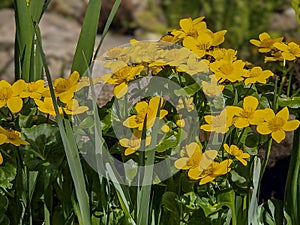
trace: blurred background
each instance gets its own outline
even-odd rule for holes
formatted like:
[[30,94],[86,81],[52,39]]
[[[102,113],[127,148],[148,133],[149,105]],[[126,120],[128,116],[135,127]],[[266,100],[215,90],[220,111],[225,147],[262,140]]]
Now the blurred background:
[[[256,56],[255,49],[248,43],[251,38],[257,39],[259,34],[265,31],[270,32],[271,36],[284,36],[295,41],[299,40],[299,27],[290,0],[212,0],[208,1],[202,0],[123,0],[110,30],[110,36],[103,46],[103,51],[110,47],[116,46],[127,42],[133,37],[139,40],[155,40],[159,39],[161,35],[165,34],[171,29],[178,26],[179,19],[185,17],[190,17],[195,18],[201,16],[205,16],[209,28],[214,32],[225,29],[228,30],[223,47],[229,47],[239,50],[239,57],[254,61]],[[54,77],[69,73],[70,66],[75,49],[78,36],[88,2],[88,0],[51,0],[47,12],[43,17],[40,26],[42,31],[44,47],[47,55],[51,71]],[[0,30],[1,34],[0,39],[0,79],[5,79],[12,81],[14,72],[13,68],[14,26],[13,0],[0,0]],[[111,8],[115,0],[103,0],[101,15],[99,26],[99,35],[100,35]]]

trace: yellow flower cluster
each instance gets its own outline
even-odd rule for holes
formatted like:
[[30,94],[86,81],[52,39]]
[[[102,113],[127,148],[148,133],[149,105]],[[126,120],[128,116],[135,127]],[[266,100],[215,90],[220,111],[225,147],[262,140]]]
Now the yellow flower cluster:
[[[50,96],[50,92],[48,87],[45,87],[44,80],[39,80],[32,82],[27,83],[23,80],[19,80],[11,85],[6,80],[0,80],[0,109],[6,106],[12,113],[16,113],[20,112],[23,107],[23,100],[21,99],[29,98],[33,99],[37,106],[40,112],[54,116],[56,115],[51,97]],[[85,106],[79,106],[77,100],[73,99],[75,92],[81,89],[86,86],[89,86],[89,82],[85,79],[80,79],[80,75],[75,70],[68,79],[62,78],[57,78],[54,82],[54,86],[55,94],[63,105],[63,107],[59,107],[60,114],[63,114],[63,112],[68,115],[82,113],[89,109]]]
[[184,72],[190,75],[194,75],[201,72],[208,73],[209,71],[207,63],[187,48],[183,48],[177,45],[161,41],[159,42],[140,42],[133,40],[129,46],[113,48],[108,51],[105,60],[113,60],[106,63],[105,67],[111,69],[111,73],[103,75],[101,78],[104,82],[115,85],[114,88],[114,93],[115,97],[120,98],[126,94],[128,90],[128,82],[139,76],[143,76],[154,75],[160,72],[166,66],[171,66],[176,72]]
[[288,61],[292,61],[300,57],[300,47],[297,43],[293,42],[283,42],[283,37],[277,38],[271,38],[269,34],[265,32],[259,35],[259,40],[251,39],[250,42],[251,43],[259,48],[258,51],[262,53],[270,53],[270,56],[266,56],[265,58],[265,62],[281,61],[285,60]]
[[232,125],[239,129],[251,126],[252,125],[256,125],[257,132],[263,135],[267,135],[271,134],[271,137],[278,143],[285,139],[285,132],[292,131],[298,128],[300,124],[299,120],[289,120],[289,112],[287,107],[284,108],[275,115],[274,111],[270,108],[261,109],[257,109],[259,103],[256,97],[250,96],[246,96],[243,101],[243,107],[235,106],[229,106],[224,109],[220,114],[215,116],[209,115],[205,116],[204,118],[207,124],[201,125],[201,129],[205,131],[225,134]]
[[[176,160],[174,164],[177,169],[188,170],[188,175],[191,179],[195,180],[199,180],[199,184],[202,185],[207,183],[212,182],[218,177],[227,174],[231,169],[230,165],[232,164],[233,160],[231,159],[226,159],[220,162],[216,161],[215,160],[219,153],[215,150],[208,150],[202,153],[202,146],[196,142],[192,142],[184,147],[182,150],[184,156]],[[249,156],[234,152],[235,156],[238,155],[239,159],[243,160]]]
[[[145,101],[138,102],[135,106],[136,114],[131,116],[124,121],[123,124],[126,127],[134,129],[133,133],[130,139],[124,138],[119,141],[120,145],[126,148],[125,155],[129,155],[134,153],[140,149],[140,145],[142,140],[142,136],[141,134],[143,129],[147,130],[153,127],[157,114],[159,119],[163,119],[168,113],[168,111],[160,108],[163,106],[164,101],[160,96],[156,96],[150,99],[149,103]],[[146,136],[146,146],[150,144],[151,140],[151,136]],[[144,123],[146,126],[144,129]]]

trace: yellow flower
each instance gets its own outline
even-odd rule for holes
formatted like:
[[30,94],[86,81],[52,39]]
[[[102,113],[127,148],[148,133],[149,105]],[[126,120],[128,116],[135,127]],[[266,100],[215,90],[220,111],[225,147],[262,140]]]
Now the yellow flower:
[[216,61],[212,63],[209,65],[211,70],[214,72],[215,76],[218,81],[222,82],[226,80],[229,80],[230,82],[234,82],[243,80],[243,76],[247,73],[247,70],[244,69],[245,64],[246,63],[241,60],[237,60],[232,62],[231,61],[223,60],[219,60],[221,61]]
[[[134,115],[126,119],[123,123],[124,126],[131,128],[138,128],[138,130],[142,130],[143,128],[143,124],[146,117],[147,115],[146,128],[147,129],[151,128],[154,124],[157,112],[158,109],[162,107],[163,103],[163,99],[158,96],[154,96],[156,97],[151,98],[149,102],[149,105],[146,101],[138,102],[135,107],[137,114],[138,115]],[[159,119],[161,119],[168,114],[168,111],[164,110],[159,110]],[[159,104],[160,101],[160,106]]]
[[263,121],[264,114],[264,110],[256,110],[259,103],[257,99],[252,96],[248,96],[244,98],[243,103],[243,108],[236,106],[228,106],[227,108],[228,112],[230,112],[234,116],[232,121],[234,126],[237,128],[244,128],[249,126],[258,124]]
[[265,63],[277,61],[282,61],[284,60],[282,54],[282,52],[281,51],[277,51],[277,52],[272,53],[272,56],[265,57],[264,62]]
[[162,61],[171,66],[173,66],[177,67],[181,65],[186,63],[189,57],[192,53],[188,49],[184,48],[179,48],[181,49],[173,49],[164,51],[162,57]]
[[176,125],[179,127],[183,128],[185,125],[185,120],[184,119],[180,119],[176,121]]
[[180,72],[184,72],[192,76],[198,73],[207,73],[209,72],[209,68],[205,60],[201,60],[201,59],[194,56],[195,55],[190,55],[190,56],[187,61],[186,64],[182,64],[178,66],[177,71]]
[[0,136],[0,142],[4,143],[8,143],[12,144],[16,146],[24,145],[28,145],[30,144],[26,141],[21,139],[21,133],[17,131],[13,130],[7,130],[0,126],[0,134],[4,134]]
[[211,56],[217,61],[221,60],[222,59],[229,61],[231,61],[231,62],[237,59],[236,55],[237,53],[237,51],[232,49],[218,48],[214,48],[214,49],[209,51],[207,54]]
[[176,107],[176,108],[178,111],[182,109],[186,108],[187,111],[190,112],[193,110],[194,110],[194,108],[193,97],[189,97],[191,98],[184,98],[184,102],[182,98],[179,98],[178,103]]
[[235,145],[230,145],[230,148],[227,144],[223,144],[224,148],[229,154],[233,156],[238,160],[245,166],[247,165],[247,161],[245,159],[251,158],[249,157],[251,156],[247,153],[243,152],[244,151],[240,149]]
[[84,86],[88,86],[89,84],[83,82],[79,84],[80,78],[79,72],[75,71],[66,79],[64,78],[57,78],[54,82],[53,84],[55,91],[56,96],[59,97],[60,101],[64,103],[68,102],[68,101],[74,97],[74,93],[77,91],[78,91],[84,87]]
[[181,29],[179,30],[174,30],[170,33],[175,36],[176,39],[180,39],[184,38],[188,36],[195,37],[197,37],[200,30],[206,29],[206,23],[203,21],[204,17],[200,17],[193,20],[191,19],[193,18],[185,18],[180,20],[179,24]]
[[69,115],[75,115],[83,113],[89,109],[87,106],[79,106],[78,101],[76,99],[73,99],[69,100],[66,104],[66,105],[64,109],[63,109],[66,114]]
[[265,109],[265,122],[258,124],[257,129],[258,133],[265,135],[271,134],[272,138],[278,143],[279,143],[283,140],[284,140],[286,135],[285,132],[292,131],[298,128],[298,127],[300,123],[298,120],[289,120],[289,112],[287,107],[284,107],[283,109],[279,111],[275,116],[275,114],[272,109],[268,108]]
[[224,175],[231,171],[230,165],[232,164],[232,160],[231,159],[227,159],[219,163],[220,162],[217,162],[213,161],[209,167],[201,173],[201,174],[198,179],[200,179],[200,180],[199,184],[201,185],[205,184],[209,182],[213,182],[213,180],[222,175]]
[[17,81],[12,85],[7,82],[8,81],[2,80],[0,82],[0,108],[4,107],[6,104],[7,106],[11,112],[16,113],[17,113],[21,110],[23,106],[23,102],[20,96],[23,90],[25,82],[24,80],[19,80]]
[[295,58],[300,57],[300,46],[297,44],[293,42],[291,42],[287,44],[283,43],[275,43],[274,46],[275,47],[281,51],[282,51],[282,58],[285,60],[291,61],[297,59]]
[[170,131],[170,127],[168,125],[164,124],[161,128],[161,129],[164,133],[168,133]]
[[218,153],[216,150],[208,150],[203,153],[202,152],[202,147],[197,143],[193,142],[183,148],[185,149],[181,151],[185,151],[187,155],[187,157],[183,157],[176,160],[174,164],[174,166],[178,169],[184,170],[188,170],[188,176],[192,179],[197,179],[203,171],[203,170],[207,169],[216,157]]
[[113,74],[107,74],[102,77],[103,81],[110,84],[115,84],[114,90],[114,94],[117,98],[121,98],[122,97],[127,93],[128,89],[128,82],[138,75],[144,70],[144,66],[141,65],[137,66],[129,66],[125,65],[120,68],[119,67],[121,66],[117,65],[117,69],[112,68],[112,70]]
[[183,41],[183,46],[189,49],[200,57],[201,57],[205,56],[206,52],[213,44],[213,40],[212,36],[207,33],[204,33],[202,34],[196,38],[190,37],[186,37]]
[[213,132],[225,134],[229,129],[229,128],[232,124],[232,116],[230,112],[226,109],[225,109],[218,115],[214,116],[210,115],[204,116],[205,122],[208,124],[201,125],[200,128],[201,129],[208,132]]
[[[56,114],[52,99],[53,98],[47,97],[43,99],[45,100],[43,101],[36,99],[35,100],[36,105],[38,106],[38,110],[46,114],[53,115],[51,116],[56,116]],[[63,114],[63,111],[61,107],[58,107],[60,115],[61,114]]]
[[219,85],[216,78],[213,75],[209,77],[211,78],[210,82],[202,81],[202,88],[205,95],[211,98],[215,97],[220,94],[221,94],[225,86],[223,85]]
[[274,43],[278,42],[282,42],[283,38],[271,38],[269,34],[265,32],[259,35],[259,40],[252,39],[251,38],[250,43],[258,47],[259,49],[258,51],[262,53],[266,53],[271,51],[274,47]]
[[[125,151],[125,156],[126,156],[130,155],[134,153],[140,149],[141,141],[141,132],[135,131],[131,137],[130,139],[124,138],[120,140],[119,141],[120,145],[126,148]],[[151,141],[151,137],[147,135],[145,145],[146,146],[150,145]]]
[[42,94],[45,90],[44,84],[44,80],[38,80],[36,81],[24,84],[24,89],[20,95],[20,97],[24,98],[28,98],[29,97],[33,99],[41,99],[42,95]]
[[258,82],[259,83],[266,84],[266,79],[274,75],[271,70],[262,70],[262,68],[258,66],[256,67],[254,67],[248,71],[248,73],[244,75],[246,78],[244,82],[245,84],[246,85]]

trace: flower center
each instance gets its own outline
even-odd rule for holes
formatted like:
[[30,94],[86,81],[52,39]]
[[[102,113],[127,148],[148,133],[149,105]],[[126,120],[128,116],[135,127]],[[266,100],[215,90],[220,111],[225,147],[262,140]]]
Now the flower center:
[[193,168],[198,167],[200,163],[201,158],[201,154],[202,153],[198,152],[195,151],[187,163],[187,166],[189,166]]
[[231,64],[228,63],[226,64],[221,65],[220,70],[221,72],[227,75],[231,74],[232,73],[234,68],[233,67]]
[[146,115],[148,111],[148,109],[146,108],[144,108],[140,111],[139,111],[136,117],[136,122],[139,123],[143,123]]
[[13,92],[11,88],[9,87],[2,87],[4,88],[0,89],[0,99],[2,100],[6,100],[10,98],[12,96]]
[[58,94],[61,93],[62,93],[68,90],[70,87],[71,86],[69,80],[63,80],[59,82],[58,82],[55,88],[55,89]]
[[39,87],[36,83],[32,82],[30,83],[28,83],[27,90],[30,92],[37,92],[37,91]]
[[252,113],[249,109],[248,111],[244,110],[239,114],[240,117],[245,118],[251,118],[253,115],[253,111]]
[[9,130],[4,134],[6,135],[8,139],[14,140],[20,138],[21,135],[20,134],[18,131],[10,130]]
[[274,117],[273,119],[268,122],[268,126],[271,131],[273,132],[281,129],[285,123],[284,119],[280,117]]

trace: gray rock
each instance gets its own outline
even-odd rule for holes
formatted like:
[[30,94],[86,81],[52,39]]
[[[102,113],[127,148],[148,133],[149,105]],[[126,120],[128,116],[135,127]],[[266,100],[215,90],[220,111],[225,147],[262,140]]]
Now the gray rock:
[[[65,17],[58,13],[52,12],[47,12],[42,18],[40,25],[43,47],[46,55],[49,68],[53,79],[60,76],[68,76],[70,72],[72,62],[81,28],[81,25],[75,20],[69,17]],[[10,9],[0,10],[0,58],[1,56],[0,65],[0,79],[4,79],[10,82],[14,81],[14,44],[15,34],[14,11]],[[116,35],[108,35],[103,44],[101,52],[103,52],[110,48],[121,44],[128,43],[131,37],[127,36]],[[96,44],[100,41],[100,36],[98,36]]]

